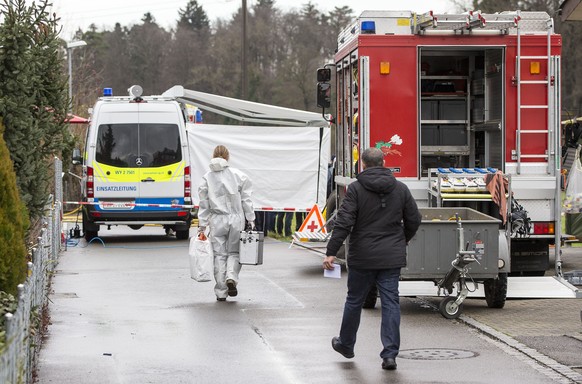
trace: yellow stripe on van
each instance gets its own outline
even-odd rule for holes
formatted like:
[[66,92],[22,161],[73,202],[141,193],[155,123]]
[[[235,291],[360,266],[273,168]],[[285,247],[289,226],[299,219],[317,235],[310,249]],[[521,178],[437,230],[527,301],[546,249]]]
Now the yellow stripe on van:
[[140,180],[139,168],[128,168],[116,167],[95,162],[95,176],[100,178],[104,181],[109,182],[139,182]]
[[180,162],[180,163],[175,164],[176,166],[173,172],[172,182],[173,181],[175,181],[175,179],[180,178],[184,176],[184,172],[185,164],[184,162]]
[[109,181],[105,172],[102,168],[100,164],[96,162],[93,162],[92,166],[94,171],[94,177],[97,178],[101,179],[105,181]]
[[107,182],[139,182],[143,179],[149,177],[153,179],[157,182],[164,182],[177,181],[177,179],[184,176],[184,172],[185,162],[180,162],[161,167],[149,167],[139,168],[135,167],[129,168],[116,167],[95,162],[94,164],[95,176]]
[[176,182],[178,178],[182,178],[184,175],[184,170],[185,164],[182,160],[182,162],[171,164],[167,166],[151,168],[141,168],[141,172],[142,178],[150,177],[159,182]]

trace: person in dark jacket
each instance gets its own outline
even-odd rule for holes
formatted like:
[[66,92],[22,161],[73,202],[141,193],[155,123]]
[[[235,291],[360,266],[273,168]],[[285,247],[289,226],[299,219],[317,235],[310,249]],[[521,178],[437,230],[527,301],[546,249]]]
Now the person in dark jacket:
[[324,269],[332,270],[335,257],[344,240],[350,235],[347,258],[348,275],[347,282],[348,289],[339,336],[332,339],[332,348],[347,358],[353,358],[356,339],[363,304],[367,294],[373,284],[377,285],[380,296],[382,309],[381,336],[383,348],[380,354],[383,369],[393,370],[397,368],[396,359],[400,345],[400,310],[398,286],[401,268],[406,266],[406,245],[415,234],[421,222],[421,216],[416,203],[406,185],[395,178],[390,170],[384,167],[384,156],[382,150],[375,148],[368,148],[362,154],[363,171],[357,175],[357,180],[349,185],[347,192],[338,212],[323,264]]

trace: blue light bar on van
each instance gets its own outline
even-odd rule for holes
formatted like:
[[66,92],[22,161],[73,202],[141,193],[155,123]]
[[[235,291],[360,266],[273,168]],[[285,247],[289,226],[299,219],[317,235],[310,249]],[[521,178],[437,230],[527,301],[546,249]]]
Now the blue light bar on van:
[[375,34],[376,32],[375,25],[375,21],[362,21],[361,26],[361,34]]
[[112,96],[112,88],[104,88],[103,91],[103,96],[105,97]]

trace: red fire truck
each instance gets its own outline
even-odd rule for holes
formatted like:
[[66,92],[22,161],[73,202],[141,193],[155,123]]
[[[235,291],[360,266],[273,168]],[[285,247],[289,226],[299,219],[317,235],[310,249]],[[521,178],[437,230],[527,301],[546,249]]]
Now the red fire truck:
[[[552,18],[545,12],[503,12],[492,14],[469,12],[461,14],[417,14],[406,11],[365,11],[339,35],[335,63],[318,70],[318,105],[325,108],[330,106],[331,73],[335,73],[336,108],[336,163],[335,176],[337,195],[340,203],[347,186],[361,169],[357,156],[367,147],[380,147],[385,154],[385,163],[398,179],[406,183],[420,207],[468,207],[498,218],[506,217],[505,229],[511,262],[499,261],[500,272],[516,275],[540,276],[549,269],[550,249],[555,252],[556,274],[561,276],[560,259],[560,70],[561,36],[554,33]],[[487,174],[500,175],[505,182],[506,212],[500,211],[499,204],[483,184]],[[527,213],[515,211],[517,201]]]

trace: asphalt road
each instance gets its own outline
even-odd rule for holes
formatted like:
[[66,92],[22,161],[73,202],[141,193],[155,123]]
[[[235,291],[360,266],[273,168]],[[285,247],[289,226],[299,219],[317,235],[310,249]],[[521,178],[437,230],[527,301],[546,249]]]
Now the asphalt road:
[[542,383],[571,382],[512,348],[459,321],[445,319],[423,299],[402,298],[402,342],[397,371],[385,371],[380,368],[379,309],[364,310],[354,359],[347,360],[331,349],[331,338],[338,333],[346,290],[346,274],[340,279],[323,278],[320,255],[296,247],[289,249],[289,244],[266,239],[263,266],[243,266],[238,296],[221,303],[215,300],[212,283],[197,283],[189,278],[188,242],[165,236],[162,229],[150,227],[135,231],[122,227],[100,232],[103,242],[71,241],[67,250],[61,256],[53,279],[49,305],[51,321],[46,340],[41,350],[37,374],[39,384],[54,383],[254,383]]

